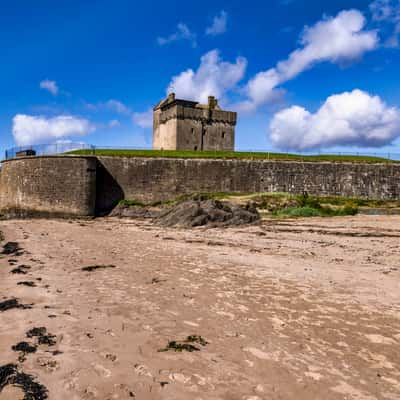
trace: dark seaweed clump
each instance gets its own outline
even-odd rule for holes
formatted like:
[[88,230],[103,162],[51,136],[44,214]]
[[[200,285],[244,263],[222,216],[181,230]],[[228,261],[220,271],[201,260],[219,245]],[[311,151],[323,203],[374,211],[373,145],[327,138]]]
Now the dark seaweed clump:
[[19,246],[19,243],[17,242],[7,242],[3,247],[1,254],[7,255],[11,255],[19,256],[23,254],[22,250]]
[[37,348],[34,346],[28,343],[29,342],[22,341],[13,346],[12,345],[12,350],[15,351],[17,351],[25,353],[32,353],[36,352]]
[[12,385],[18,387],[22,389],[24,393],[24,400],[46,400],[48,397],[48,392],[47,388],[43,385],[35,381],[34,377],[23,372],[18,372],[18,367],[14,364],[7,364],[0,367],[0,392],[8,385]]
[[17,299],[9,299],[2,302],[0,302],[0,312],[3,312],[12,309],[16,308],[23,309],[28,309],[32,308],[32,305],[30,304],[20,304]]
[[42,336],[46,334],[47,330],[45,327],[34,327],[26,333],[27,337],[31,338],[34,337]]
[[11,273],[16,274],[27,274],[28,271],[31,267],[27,265],[19,265],[19,266],[11,270]]
[[56,336],[54,335],[49,334],[47,335],[39,336],[38,341],[39,344],[43,345],[54,346],[56,343]]
[[22,282],[18,282],[17,285],[22,285],[30,287],[36,287],[36,286],[35,282],[31,281],[20,281]]
[[23,341],[22,341],[13,346],[12,345],[12,350],[18,352],[20,352],[18,359],[20,362],[24,362],[26,359],[26,354],[31,353],[35,353],[37,349],[37,347],[27,342]]
[[27,338],[38,337],[38,344],[42,345],[53,346],[56,344],[56,336],[49,333],[48,333],[46,328],[44,327],[37,327],[33,328],[27,332],[26,333]]
[[191,335],[186,338],[187,343],[188,342],[194,343],[198,343],[202,345],[203,346],[207,346],[205,345],[209,344],[205,339],[200,336],[196,335]]
[[82,270],[82,271],[91,272],[99,269],[114,268],[115,268],[115,265],[94,265],[92,266],[83,267]]
[[193,345],[192,343],[197,343],[205,347],[208,343],[205,339],[200,336],[196,335],[189,335],[185,340],[181,341],[169,341],[166,347],[157,351],[162,352],[171,351],[180,352],[187,351],[189,352],[200,351],[200,348]]

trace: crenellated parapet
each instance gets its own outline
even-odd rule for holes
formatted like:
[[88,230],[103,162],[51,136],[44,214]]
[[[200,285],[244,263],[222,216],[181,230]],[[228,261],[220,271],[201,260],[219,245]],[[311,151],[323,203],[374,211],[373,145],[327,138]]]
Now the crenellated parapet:
[[172,119],[188,120],[201,121],[205,121],[209,123],[223,123],[235,126],[237,121],[237,114],[234,112],[218,110],[210,110],[199,108],[190,108],[180,105],[176,105],[175,107],[171,107],[161,112],[159,119],[159,123],[162,124]]

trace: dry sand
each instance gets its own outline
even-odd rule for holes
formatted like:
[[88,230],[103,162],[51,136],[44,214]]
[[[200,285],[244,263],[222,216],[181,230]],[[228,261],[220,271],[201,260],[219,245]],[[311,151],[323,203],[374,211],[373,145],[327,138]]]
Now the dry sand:
[[[149,223],[109,218],[90,221],[41,220],[7,221],[0,222],[6,241],[18,241],[25,252],[19,256],[3,256],[0,260],[0,302],[15,296],[21,304],[33,304],[32,309],[12,309],[0,313],[0,365],[14,363],[49,389],[49,399],[65,400],[86,399],[221,399],[230,400],[289,399],[400,399],[400,216],[358,216],[341,218],[265,222],[260,226],[220,229],[202,229],[184,230],[154,227]],[[54,346],[40,345],[35,353],[25,355],[26,361],[18,361],[19,354],[10,348],[22,340],[33,344],[37,338],[27,339],[25,332],[34,327],[44,327],[57,338]],[[172,340],[182,340],[189,335],[200,335],[209,342],[206,346],[194,343],[201,350],[192,352],[158,352]],[[8,385],[0,394],[0,400],[22,398],[19,390]],[[21,263],[32,267],[25,275],[9,273]],[[115,265],[115,267],[85,272],[81,268],[90,265]],[[19,281],[35,281],[36,287],[17,285]],[[14,266],[9,265],[8,259],[18,260]]]

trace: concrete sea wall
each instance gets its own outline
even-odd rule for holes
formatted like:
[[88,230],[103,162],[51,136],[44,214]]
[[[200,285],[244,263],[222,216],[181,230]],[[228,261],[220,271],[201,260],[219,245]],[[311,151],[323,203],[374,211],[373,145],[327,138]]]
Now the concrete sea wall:
[[[133,199],[148,202],[170,199],[184,193],[203,192],[286,192],[300,194],[306,191],[310,194],[379,199],[400,199],[400,164],[335,163],[329,162],[302,162],[267,160],[238,160],[204,159],[140,158],[106,157],[98,157],[99,165],[102,170],[107,171],[105,180],[98,176],[97,181],[97,209],[107,209],[119,198]],[[114,199],[107,188],[113,187]]]
[[0,210],[14,210],[20,213],[33,213],[55,215],[73,215],[80,216],[102,214],[109,211],[122,199],[132,199],[148,202],[170,199],[182,194],[197,192],[278,192],[301,193],[305,191],[315,195],[328,195],[377,199],[400,199],[400,164],[333,163],[329,162],[305,162],[261,160],[183,159],[161,158],[96,157],[54,156],[52,157],[30,157],[4,161],[0,178]]
[[54,216],[81,216],[94,215],[95,209],[96,185],[96,159],[85,157],[48,157],[32,157],[8,160],[3,162],[0,177],[0,212],[8,215],[27,216],[31,215]]

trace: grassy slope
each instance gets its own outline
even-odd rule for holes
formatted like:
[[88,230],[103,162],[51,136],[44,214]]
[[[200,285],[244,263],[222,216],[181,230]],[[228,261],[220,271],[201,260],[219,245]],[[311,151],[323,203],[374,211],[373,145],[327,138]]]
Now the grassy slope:
[[196,151],[151,150],[132,150],[110,149],[97,149],[93,152],[92,150],[77,150],[68,154],[85,155],[112,156],[127,157],[159,157],[182,158],[206,158],[229,159],[267,159],[282,160],[305,161],[321,161],[344,162],[365,162],[369,163],[384,162],[395,162],[385,158],[369,156],[343,155],[303,155],[279,153],[251,152],[239,152],[207,151],[200,152]]
[[216,193],[200,193],[183,195],[169,201],[146,204],[133,200],[121,200],[120,205],[149,206],[170,206],[189,199],[216,199],[233,203],[239,205],[244,205],[250,201],[254,203],[263,217],[282,218],[311,217],[316,216],[327,217],[351,215],[357,214],[360,209],[366,209],[370,208],[379,209],[400,209],[400,201],[369,200],[365,199],[323,196],[308,196],[296,195],[285,193],[253,193],[249,194],[227,193]]

